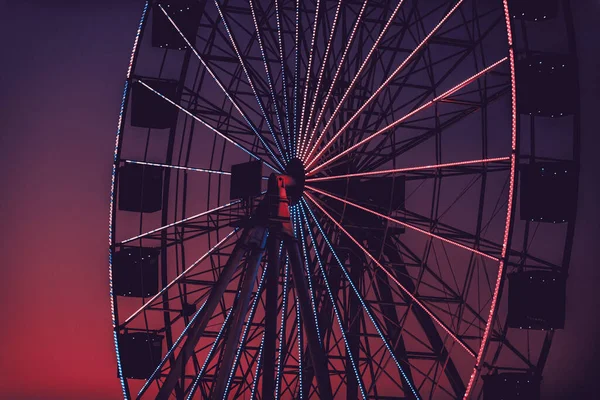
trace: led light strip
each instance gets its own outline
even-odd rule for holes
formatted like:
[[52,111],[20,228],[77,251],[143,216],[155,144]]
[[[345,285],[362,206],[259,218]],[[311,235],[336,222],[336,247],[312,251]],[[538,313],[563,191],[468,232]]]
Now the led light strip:
[[122,241],[120,244],[125,244],[135,240],[140,239],[169,228],[201,217],[220,210],[224,209],[233,205],[241,203],[241,200],[236,200],[226,204],[212,209],[183,219],[169,224],[152,230],[142,234],[133,237]]
[[[363,70],[368,63],[372,54],[373,54],[399,10],[404,1],[405,0],[400,0],[398,4],[392,13],[386,24],[380,33],[360,67],[338,104],[316,141],[311,150],[305,158],[305,160],[310,160],[313,153],[323,139],[325,134],[333,122],[334,119],[342,107],[346,99],[356,83]],[[318,125],[314,125],[316,130]]]
[[279,393],[281,382],[281,376],[283,369],[282,362],[284,361],[282,357],[283,349],[283,341],[285,338],[285,322],[287,307],[287,291],[289,276],[289,257],[286,253],[286,259],[284,277],[284,284],[282,296],[281,322],[279,336],[279,343],[278,360],[276,378],[275,395],[275,399],[278,400],[280,393]]
[[401,284],[391,272],[390,272],[373,256],[351,235],[342,227],[340,223],[335,220],[312,196],[305,192],[305,196],[313,202],[341,231],[361,249],[365,255],[369,258],[397,284],[400,289],[418,305],[447,333],[466,350],[469,355],[476,357],[475,352],[471,349],[461,340],[434,314],[412,293]]
[[[369,0],[365,0],[356,20],[352,30],[337,68],[324,101],[322,103],[317,119],[314,124],[314,128],[311,133],[306,143],[306,146],[301,156],[301,160],[305,161],[308,155],[306,153],[317,130],[326,109],[326,105],[329,101],[333,92],[338,77],[341,71],[354,38],[364,12]],[[311,117],[310,114],[306,128],[308,131],[310,124]],[[315,100],[316,102],[316,95]]]
[[[247,78],[249,84],[252,90],[263,115],[268,128],[274,140],[280,155],[285,155],[281,148],[270,121],[269,120],[263,107],[262,102],[256,91],[253,81],[251,79],[247,69],[239,51],[237,45],[234,40],[231,32],[227,23],[217,0],[213,0],[231,42],[233,48],[236,53],[241,66]],[[278,163],[283,170],[285,170],[277,158]]]
[[310,79],[312,70],[312,64],[314,48],[316,37],[318,30],[318,18],[320,6],[320,0],[317,0],[313,27],[313,31],[309,53],[309,57],[305,79],[304,88],[303,104],[302,107],[300,121],[300,127],[298,131],[298,150],[301,150],[303,131],[304,115],[305,115],[307,99],[308,95]]
[[[392,129],[412,116],[438,102],[442,101],[479,78],[497,66],[506,61],[509,57],[504,57],[465,80],[432,100],[429,101],[402,117],[364,139],[346,149],[337,155],[326,161],[308,172],[307,176],[314,174],[336,160],[371,140],[375,137]],[[321,151],[309,165],[312,164],[322,152]]]
[[142,13],[132,50],[124,87],[118,120],[113,161],[109,209],[109,233],[108,237],[109,245],[109,287],[111,314],[111,318],[113,329],[113,338],[116,356],[118,375],[121,385],[122,392],[125,399],[129,398],[128,388],[123,373],[117,333],[117,314],[114,299],[113,274],[112,275],[113,263],[113,216],[115,200],[115,189],[117,164],[119,153],[119,147],[123,122],[124,112],[128,96],[129,82],[135,59],[137,54],[138,44],[141,33],[147,14],[149,3],[146,0]]
[[477,355],[476,362],[463,398],[468,399],[477,380],[488,345],[490,332],[498,304],[499,295],[505,266],[504,261],[507,255],[513,206],[515,185],[515,177],[517,146],[517,116],[516,93],[515,63],[514,52],[512,37],[513,37],[508,4],[508,0],[503,0],[505,19],[509,49],[509,54],[511,78],[511,110],[512,114],[511,129],[511,146],[512,150],[510,180],[507,211],[505,222],[505,228],[501,258],[499,264],[497,277],[489,313],[481,344]]
[[255,398],[256,388],[258,380],[260,367],[261,363],[263,350],[264,346],[264,332],[263,334],[259,350],[259,353],[257,359],[257,364],[254,377],[253,378],[250,400],[252,400]]
[[288,154],[287,152],[288,159],[291,159],[292,154],[291,135],[289,120],[289,111],[287,93],[287,82],[285,72],[284,56],[283,45],[283,41],[281,31],[281,26],[279,8],[279,0],[274,0],[276,15],[276,23],[278,34],[278,38],[279,52],[281,63],[281,73],[283,98],[285,113],[285,117],[286,123],[285,128],[287,132],[288,146],[287,145]]
[[144,310],[166,291],[192,270],[203,261],[217,249],[237,232],[240,228],[236,228],[221,240],[217,243],[189,267],[168,284],[155,295],[150,299],[129,317],[124,321],[123,326],[127,325],[127,324]]
[[211,69],[200,55],[194,46],[188,40],[163,7],[159,3],[159,7],[167,18],[199,60],[207,71],[211,76],[242,117],[248,124],[263,145],[263,146],[269,153],[274,161],[278,163],[283,171],[283,166],[280,164],[278,159],[273,152],[270,146],[266,143],[253,124],[237,104]]
[[365,177],[377,175],[397,174],[401,173],[426,170],[447,168],[452,167],[463,166],[508,161],[512,158],[509,157],[499,157],[495,158],[489,158],[485,159],[455,162],[422,166],[383,170],[349,174],[328,176],[317,178],[310,178],[306,179],[306,183],[342,179],[361,177]]
[[[263,61],[264,66],[268,84],[270,91],[274,109],[283,141],[284,149],[285,147],[285,141],[284,130],[278,108],[274,90],[274,86],[271,79],[271,76],[261,38],[260,31],[253,4],[253,0],[249,0],[249,4],[256,31],[257,40]],[[287,151],[286,153],[285,151],[281,153],[285,159],[289,162],[290,158]]]
[[200,313],[203,309],[206,303],[206,300],[196,312],[191,320],[185,327],[178,338],[161,361],[150,377],[146,381],[140,390],[137,397],[140,398],[145,392],[153,381],[156,376],[160,370],[164,365],[174,351],[178,346],[184,336],[197,318]]
[[[315,242],[303,209],[302,209],[307,227],[314,247],[314,252],[318,262],[329,297],[332,303],[332,307],[336,317],[347,351],[347,355],[349,358],[359,386],[363,400],[367,400],[367,395],[358,368],[351,351],[345,332],[341,317],[325,272],[320,255],[315,246]],[[302,235],[303,237],[303,230],[301,227]],[[307,258],[306,262],[308,262]]]
[[164,168],[176,169],[189,171],[204,172],[214,174],[218,174],[231,176],[231,172],[217,170],[198,168],[173,165],[157,163],[147,162],[132,160],[124,160],[125,163],[129,164],[133,164],[151,166],[159,167]]
[[328,56],[330,52],[334,37],[337,25],[339,14],[340,9],[342,4],[342,0],[339,0],[337,7],[335,12],[330,34],[326,48],[322,60],[320,60],[321,65],[319,69],[319,74],[317,84],[315,91],[306,123],[306,131],[301,131],[300,154],[300,159],[302,159],[305,145],[305,141],[308,135],[309,123],[312,118],[319,91],[321,84],[324,71],[327,64]]
[[[420,398],[412,382],[408,378],[396,357],[384,335],[357,288],[354,284],[338,256],[332,246],[324,231],[318,222],[310,208],[303,199],[305,205],[312,217],[316,225],[331,251],[339,266],[360,302],[367,315],[373,324],[381,339],[398,368],[405,381],[408,385],[417,400]],[[309,226],[309,222],[303,206],[302,212],[312,240],[314,244],[314,238]]]

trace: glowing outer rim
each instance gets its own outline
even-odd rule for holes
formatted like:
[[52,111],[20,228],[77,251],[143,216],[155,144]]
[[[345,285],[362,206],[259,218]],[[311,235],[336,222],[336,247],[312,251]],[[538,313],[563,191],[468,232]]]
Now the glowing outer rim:
[[[471,376],[464,395],[463,399],[468,399],[476,383],[488,345],[490,328],[494,320],[498,306],[499,292],[504,278],[504,269],[513,211],[516,161],[516,87],[513,44],[508,0],[503,0],[509,50],[509,58],[511,77],[511,109],[512,113],[511,130],[511,156],[510,179],[504,239],[502,247],[501,260],[499,264],[498,273],[487,322],[482,341]],[[149,2],[146,1],[138,27],[129,63],[119,116],[116,137],[111,182],[109,213],[109,280],[112,322],[113,326],[113,334],[118,372],[124,398],[128,398],[128,387],[122,372],[117,336],[116,317],[112,278],[112,249],[114,245],[113,228],[113,216],[115,200],[114,196],[115,190],[116,167],[119,151],[124,110],[128,96],[129,82],[133,66],[138,50],[138,44],[142,27],[147,16]]]
[[464,395],[463,399],[468,399],[477,381],[481,366],[488,347],[490,329],[495,318],[503,280],[504,274],[508,240],[511,233],[511,225],[513,214],[516,154],[517,154],[516,121],[517,114],[516,105],[516,87],[513,44],[508,0],[503,0],[508,43],[509,47],[509,56],[511,79],[511,111],[512,115],[511,128],[511,156],[510,179],[506,219],[504,237],[501,256],[498,269],[498,273],[487,322],[479,351],[477,355],[476,362]]
[[112,250],[114,245],[113,228],[113,216],[115,201],[114,195],[115,191],[116,168],[119,155],[121,136],[121,131],[124,123],[123,119],[124,111],[128,97],[129,83],[133,66],[138,50],[138,44],[141,33],[148,11],[149,1],[146,1],[138,27],[131,54],[125,82],[116,135],[114,155],[112,171],[109,212],[109,280],[112,322],[113,326],[113,334],[118,372],[119,377],[124,398],[126,399],[130,397],[128,387],[123,374],[117,337],[117,331],[115,305],[115,296],[113,291],[112,270]]

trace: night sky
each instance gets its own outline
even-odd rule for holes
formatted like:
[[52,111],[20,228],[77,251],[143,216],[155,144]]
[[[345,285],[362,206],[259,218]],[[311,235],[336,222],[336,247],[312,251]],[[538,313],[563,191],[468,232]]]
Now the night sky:
[[[3,47],[0,66],[0,179],[3,184],[0,194],[0,223],[2,227],[0,273],[0,399],[118,399],[121,393],[116,373],[109,300],[107,251],[110,177],[118,112],[127,65],[143,2],[139,0],[80,1],[0,0],[0,35]],[[581,67],[582,99],[582,164],[577,227],[569,280],[566,329],[556,334],[544,377],[545,398],[591,398],[591,391],[600,378],[598,363],[600,352],[600,265],[598,240],[600,236],[599,193],[597,138],[600,133],[596,122],[600,89],[600,0],[573,0]]]

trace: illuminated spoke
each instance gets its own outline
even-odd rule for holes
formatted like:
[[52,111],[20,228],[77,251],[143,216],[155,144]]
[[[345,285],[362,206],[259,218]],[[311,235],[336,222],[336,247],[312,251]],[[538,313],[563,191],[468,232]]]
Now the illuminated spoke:
[[334,199],[346,204],[362,210],[389,221],[400,225],[404,227],[442,241],[489,259],[496,261],[501,261],[496,257],[453,241],[425,230],[380,213],[332,194],[310,186],[306,186],[306,188],[323,195]]
[[158,293],[151,298],[143,305],[129,317],[127,318],[123,324],[123,326],[127,325],[134,318],[147,308],[157,299],[174,285],[178,282],[186,275],[195,268],[203,261],[222,245],[237,232],[238,229],[235,229],[217,243],[189,267],[158,292]]
[[[305,158],[305,160],[310,160],[311,156],[323,139],[325,134],[333,122],[338,113],[341,109],[347,98],[357,82],[364,68],[365,68],[380,42],[386,33],[393,20],[394,20],[404,0],[400,0],[391,15],[386,24],[373,44],[369,52],[363,61],[359,69],[347,88],[337,106],[325,125],[311,150]],[[317,130],[318,124],[314,125]]]
[[340,175],[336,175],[316,178],[310,178],[305,181],[308,182],[315,182],[342,179],[364,177],[379,175],[392,175],[418,171],[447,168],[472,165],[510,161],[510,157],[499,157],[495,158],[491,158],[476,160],[464,161],[430,165],[414,167],[410,167],[366,172]]
[[252,303],[246,324],[240,340],[232,367],[230,373],[224,393],[223,397],[227,398],[231,382],[235,374],[244,344],[246,340],[257,306],[262,290],[266,275],[268,265],[266,265],[264,269],[258,285],[256,293]]
[[212,209],[183,219],[163,226],[144,233],[122,241],[120,244],[125,244],[135,240],[143,238],[166,229],[185,223],[190,221],[221,210],[232,206],[241,203],[241,200],[236,200],[226,204]]
[[301,400],[304,398],[302,388],[303,384],[302,363],[303,362],[302,357],[303,346],[302,345],[301,327],[300,310],[300,305],[297,296],[295,300],[296,310],[296,317],[297,333],[298,355],[298,378],[299,382],[298,386],[299,390],[299,399]]
[[[220,7],[218,0],[214,0],[215,5],[220,16],[229,38],[233,48],[237,55],[240,64],[247,78],[248,82],[257,101],[257,103],[265,119],[268,128],[274,140],[279,152],[282,156],[285,154],[282,150],[269,119],[264,108],[261,100],[257,93],[256,89],[248,71],[247,68],[235,41]],[[279,164],[283,170],[283,165]]]
[[309,221],[304,209],[304,205],[305,205],[312,217],[314,222],[316,225],[343,273],[361,304],[365,312],[373,324],[388,352],[398,367],[399,371],[417,399],[419,399],[419,395],[418,395],[414,385],[408,378],[396,357],[390,345],[383,334],[379,326],[357,288],[351,279],[346,269],[338,256],[324,231],[318,222],[312,211],[305,202],[302,208],[303,217],[313,244],[316,243],[311,229],[310,228]]
[[[360,242],[356,239],[336,220],[309,194],[305,193],[305,194],[338,228],[378,267],[392,280],[396,283],[401,290],[416,304],[424,310],[431,318],[434,321],[473,357],[476,356],[474,351],[463,341],[442,321],[423,303],[410,291],[403,286],[394,275],[377,260],[368,250],[364,248]],[[359,206],[358,207],[370,212],[372,211]],[[384,217],[382,214],[377,213],[377,215]],[[348,202],[350,206],[355,204]],[[432,235],[425,231],[422,232]]]
[[234,107],[248,124],[252,130],[261,142],[263,146],[269,153],[274,161],[278,163],[282,170],[283,168],[278,159],[273,152],[270,145],[267,143],[254,125],[247,116],[241,109],[233,98],[205,61],[200,55],[194,46],[190,42],[177,25],[160,4],[158,6],[179,34],[199,60],[204,67],[214,80]]
[[[350,35],[348,39],[332,81],[330,82],[329,89],[321,106],[320,111],[314,124],[314,128],[307,140],[304,147],[303,152],[300,156],[301,160],[306,160],[307,156],[306,152],[308,149],[317,130],[326,109],[326,105],[329,101],[333,92],[338,77],[341,71],[354,38],[364,12],[369,0],[365,0],[358,15]],[[312,118],[312,108],[306,126],[307,133],[310,126],[310,122]],[[316,94],[312,106],[313,110],[317,99]],[[318,84],[317,90],[321,87]]]
[[[189,329],[193,324],[203,309],[203,308],[206,303],[204,302],[199,308],[196,312],[193,317],[188,324],[187,324],[178,338],[161,361],[150,377],[146,381],[142,388],[140,390],[137,397],[139,398],[143,395],[150,385],[155,379],[160,370],[171,356],[174,351],[179,345],[179,344]],[[230,316],[228,314],[227,318]]]
[[[272,101],[281,134],[283,140],[284,138],[284,130],[278,108],[273,83],[272,83],[270,70],[267,62],[266,55],[264,50],[259,28],[253,4],[253,0],[249,0],[249,4],[256,31],[257,42],[258,42],[262,57],[268,84],[270,90],[271,96]],[[290,158],[288,152],[283,152],[282,155],[289,161]],[[283,142],[285,148],[285,140]]]
[[[307,165],[307,169],[319,159],[319,158],[351,124],[360,114],[388,85],[404,68],[425,45],[428,41],[463,2],[463,0],[459,0],[455,5],[423,40],[419,44],[409,55],[396,69],[379,87],[369,98],[338,131]],[[326,130],[324,128],[323,134]]]
[[124,160],[125,163],[130,164],[136,164],[140,165],[153,166],[157,167],[175,169],[189,171],[204,172],[214,174],[231,175],[231,172],[227,172],[225,171],[208,169],[189,167],[157,163],[147,162],[132,160]]
[[294,76],[294,106],[293,110],[294,120],[294,126],[292,138],[292,147],[293,155],[296,156],[297,150],[298,123],[298,103],[299,67],[299,16],[300,0],[296,0],[295,27],[295,53]]
[[252,386],[250,400],[253,400],[255,397],[256,389],[258,381],[261,363],[263,350],[264,346],[264,332],[263,334],[259,350],[259,354],[258,355],[256,368],[254,377],[253,378]]
[[[309,225],[305,214],[304,216],[305,222],[310,235],[313,246],[314,253],[316,257],[329,297],[332,303],[332,308],[335,314],[346,349],[349,358],[359,386],[363,399],[367,400],[367,395],[362,381],[357,362],[354,359],[346,335],[344,326],[342,322],[338,307],[332,292],[322,261]],[[299,223],[301,235],[304,238],[304,232],[301,223]],[[303,214],[304,210],[302,210]]]
[[279,53],[281,64],[281,75],[282,85],[283,99],[285,114],[285,119],[286,121],[285,128],[287,132],[288,141],[287,142],[288,158],[292,158],[291,132],[290,130],[289,113],[287,93],[287,82],[285,72],[285,62],[283,46],[283,41],[282,37],[280,16],[279,5],[279,0],[274,0],[276,15],[276,22],[278,34]]
[[322,60],[320,61],[321,65],[319,70],[319,74],[318,78],[317,83],[311,104],[311,107],[307,118],[306,125],[306,132],[301,131],[301,140],[299,146],[300,150],[299,157],[302,158],[304,153],[305,141],[307,138],[307,132],[309,128],[310,121],[312,117],[319,92],[322,80],[323,74],[327,65],[327,61],[331,48],[336,30],[340,9],[342,4],[342,0],[339,0],[335,13],[328,42]]
[[222,337],[230,317],[232,315],[234,307],[231,307],[227,314],[225,319],[209,351],[201,368],[198,373],[194,382],[187,397],[187,400],[191,400],[192,399],[209,362],[213,355]]
[[307,275],[307,279],[309,287],[309,294],[311,298],[311,304],[313,312],[313,316],[315,321],[316,331],[319,342],[322,346],[322,341],[320,329],[319,325],[318,320],[317,308],[315,303],[315,299],[312,281],[311,272],[309,267],[308,254],[304,233],[302,229],[302,222],[300,218],[299,212],[296,211],[293,215],[296,217],[296,227],[297,235],[301,238],[302,248],[304,256]]
[[[273,170],[279,173],[281,171],[270,164],[254,153],[232,139],[231,138],[212,126],[202,119],[156,90],[141,80],[138,79],[138,82],[148,89],[162,98],[180,110],[196,120],[221,137],[227,141],[240,149],[255,159],[263,161],[263,163]],[[284,169],[280,162],[276,157],[275,160],[282,169]]]
[[300,150],[301,144],[301,139],[303,135],[303,126],[307,100],[309,90],[309,86],[312,69],[312,64],[314,48],[318,29],[318,19],[320,4],[320,0],[317,0],[313,28],[310,50],[309,51],[309,58],[307,67],[307,71],[305,77],[303,102],[301,112],[300,121],[300,125],[299,129],[297,133],[298,146],[297,150]]
[[[433,99],[429,101],[402,117],[346,149],[337,155],[333,157],[309,171],[307,175],[312,175],[314,174],[336,160],[368,142],[377,136],[390,130],[402,123],[414,115],[436,103],[441,102],[461,89],[467,86],[497,66],[508,60],[508,57],[504,57],[496,62],[480,71],[452,88]],[[310,164],[312,164],[322,153],[321,151]]]

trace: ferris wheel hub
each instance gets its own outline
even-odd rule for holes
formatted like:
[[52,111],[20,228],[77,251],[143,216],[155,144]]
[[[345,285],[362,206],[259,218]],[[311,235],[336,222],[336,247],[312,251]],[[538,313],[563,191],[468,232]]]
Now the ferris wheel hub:
[[285,171],[286,175],[292,178],[294,183],[286,186],[286,191],[291,205],[296,204],[300,199],[304,191],[305,181],[306,177],[306,173],[303,162],[297,158],[293,158],[287,163]]

